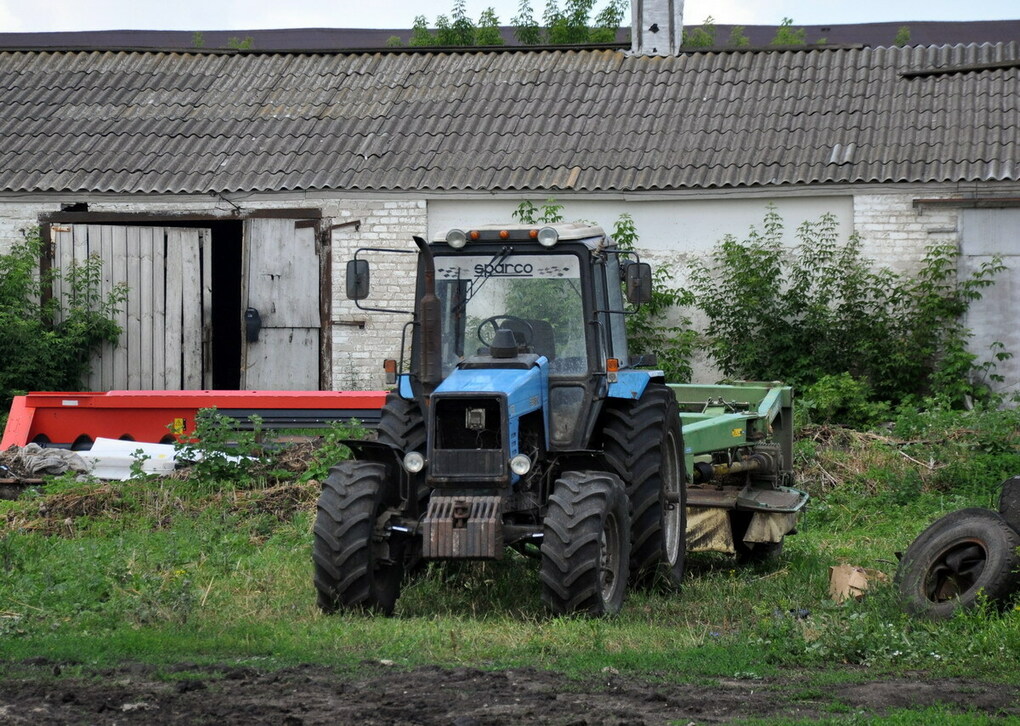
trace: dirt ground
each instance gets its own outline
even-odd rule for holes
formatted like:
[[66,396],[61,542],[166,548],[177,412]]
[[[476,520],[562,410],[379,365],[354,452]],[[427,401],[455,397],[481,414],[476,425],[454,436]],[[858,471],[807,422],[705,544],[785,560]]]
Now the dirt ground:
[[616,725],[667,724],[711,724],[756,717],[807,719],[882,714],[892,709],[918,707],[940,703],[962,712],[971,710],[992,716],[1020,716],[1020,685],[1000,685],[960,679],[933,680],[922,677],[862,682],[830,688],[805,687],[804,674],[754,680],[724,679],[707,686],[634,679],[608,671],[588,680],[571,680],[561,674],[531,669],[487,671],[465,668],[424,667],[410,670],[373,662],[342,674],[320,666],[303,666],[272,671],[233,667],[126,665],[73,677],[62,675],[62,664],[37,659],[7,666],[13,675],[0,682],[0,724],[280,724],[291,726],[318,724],[440,724],[463,726],[498,724]]

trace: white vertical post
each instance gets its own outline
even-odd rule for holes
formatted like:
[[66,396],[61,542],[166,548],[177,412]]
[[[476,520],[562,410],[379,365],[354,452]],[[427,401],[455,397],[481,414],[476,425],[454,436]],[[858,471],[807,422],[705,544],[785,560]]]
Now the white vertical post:
[[632,43],[632,53],[640,55],[656,55],[665,56],[678,54],[682,41],[684,0],[632,0],[632,23],[631,27]]

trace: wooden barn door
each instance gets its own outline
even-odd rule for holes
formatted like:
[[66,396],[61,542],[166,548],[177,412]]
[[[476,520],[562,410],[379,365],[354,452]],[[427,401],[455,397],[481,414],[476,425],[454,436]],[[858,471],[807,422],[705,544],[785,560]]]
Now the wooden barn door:
[[301,220],[254,218],[244,222],[244,269],[242,279],[242,312],[243,316],[241,388],[253,390],[319,390],[320,324],[319,255],[315,222]]
[[[87,390],[195,390],[211,385],[212,361],[208,349],[211,333],[211,290],[210,230],[174,227],[55,224],[50,227],[53,254],[52,266],[60,270],[68,270],[73,262],[81,263],[90,256],[99,256],[103,261],[101,291],[104,295],[119,285],[127,285],[127,298],[116,318],[122,332],[117,345],[107,344],[93,359]],[[54,283],[53,294],[58,297],[65,292],[65,284],[59,277]]]

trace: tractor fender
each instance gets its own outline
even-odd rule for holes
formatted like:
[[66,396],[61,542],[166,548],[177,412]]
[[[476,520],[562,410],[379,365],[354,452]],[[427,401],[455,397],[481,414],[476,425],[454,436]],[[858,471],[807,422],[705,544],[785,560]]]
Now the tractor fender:
[[616,381],[609,383],[607,396],[611,398],[636,400],[641,398],[649,382],[656,380],[664,382],[665,378],[664,372],[660,370],[624,370],[617,373]]
[[339,442],[351,449],[355,459],[359,460],[370,461],[386,464],[395,464],[398,471],[403,471],[402,461],[404,453],[399,448],[388,443],[351,439],[344,439]]

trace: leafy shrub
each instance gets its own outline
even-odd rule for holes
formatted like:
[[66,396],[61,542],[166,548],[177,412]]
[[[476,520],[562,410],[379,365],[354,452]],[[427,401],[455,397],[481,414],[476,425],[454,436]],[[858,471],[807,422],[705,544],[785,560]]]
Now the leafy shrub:
[[[54,270],[41,274],[37,268],[44,248],[37,230],[31,230],[5,254],[0,255],[0,337],[5,343],[5,353],[0,359],[0,406],[8,407],[13,396],[28,390],[78,390],[90,369],[89,357],[105,343],[116,343],[121,331],[113,318],[127,295],[127,287],[119,286],[105,295],[101,292],[102,262],[98,256],[62,271]],[[64,292],[60,299],[49,297],[47,293],[53,280],[62,275]]]
[[803,423],[836,423],[855,428],[867,428],[883,420],[889,415],[890,407],[884,402],[875,402],[871,400],[871,391],[866,382],[856,379],[847,372],[835,375],[824,375],[814,383],[806,387],[799,397],[797,404],[797,412]]
[[[691,360],[696,342],[696,333],[690,328],[691,320],[680,309],[694,304],[694,295],[690,290],[673,287],[671,283],[672,274],[666,265],[658,265],[653,270],[653,288],[651,302],[641,306],[626,318],[630,355],[653,354],[657,356],[657,365],[664,371],[667,381],[678,383],[690,381],[692,375]],[[622,250],[634,250],[639,239],[632,217],[628,214],[622,214],[614,226],[613,236]]]
[[342,442],[349,440],[364,439],[369,431],[357,419],[349,422],[333,422],[323,436],[322,445],[316,449],[310,466],[300,477],[300,481],[323,480],[328,476],[329,468],[340,462],[351,458],[351,450]]
[[[980,364],[965,348],[969,333],[960,321],[970,305],[1004,268],[999,258],[983,264],[966,279],[958,279],[957,262],[960,254],[954,245],[942,244],[929,247],[915,278],[874,267],[873,261],[862,255],[860,238],[853,234],[845,245],[838,244],[836,217],[827,213],[815,222],[806,221],[796,230],[797,245],[791,251],[782,246],[784,223],[774,207],[769,206],[761,231],[753,227],[745,241],[728,234],[714,249],[707,263],[694,263],[691,279],[697,302],[708,317],[707,335],[710,354],[728,376],[761,380],[782,379],[799,386],[810,386],[826,376],[849,375],[866,386],[872,400],[899,402],[911,396],[937,393],[957,407],[972,397],[987,396],[987,385],[974,377],[994,378],[994,361]],[[999,348],[995,356],[999,361],[1010,355]]]
[[247,431],[239,429],[233,419],[217,412],[215,408],[199,409],[196,415],[194,431],[190,437],[179,440],[175,445],[175,453],[178,460],[193,462],[191,475],[195,480],[209,484],[235,482],[248,477],[261,462],[263,447],[259,440],[262,419],[255,414],[248,418],[254,430]]

